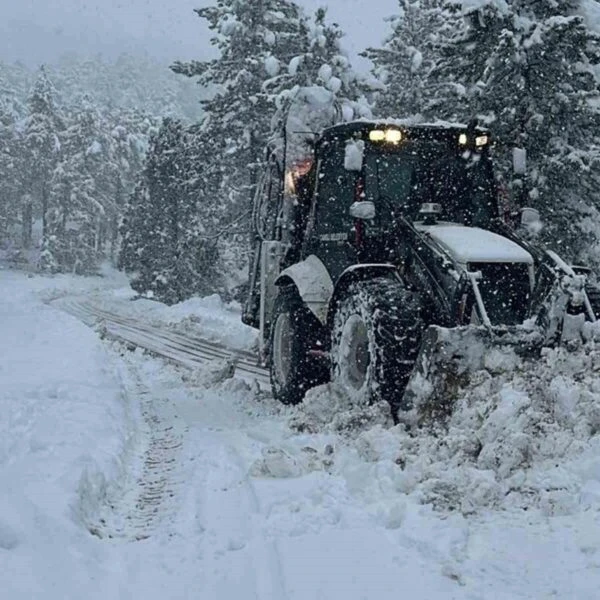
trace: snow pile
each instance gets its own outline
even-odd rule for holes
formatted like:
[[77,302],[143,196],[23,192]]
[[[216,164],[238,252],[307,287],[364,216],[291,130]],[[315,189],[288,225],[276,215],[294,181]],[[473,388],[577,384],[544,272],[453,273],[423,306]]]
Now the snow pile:
[[549,515],[568,514],[592,507],[600,508],[600,403],[600,346],[590,343],[575,352],[562,348],[544,350],[539,361],[515,361],[515,356],[507,351],[504,363],[499,356],[490,357],[489,366],[472,373],[468,385],[460,390],[448,418],[439,417],[416,430],[408,431],[401,425],[387,430],[380,425],[359,434],[354,446],[365,461],[376,464],[391,489],[408,494],[416,493],[422,502],[444,509],[459,510],[467,514],[485,508],[525,509],[536,508]]
[[[484,510],[537,510],[546,515],[569,515],[589,509],[600,509],[600,344],[591,341],[576,349],[560,348],[544,349],[538,358],[521,358],[509,347],[483,349],[481,345],[474,346],[473,370],[458,380],[444,409],[427,411],[419,427],[393,426],[386,404],[367,406],[352,401],[331,383],[308,391],[304,403],[293,408],[289,424],[292,430],[303,435],[333,435],[336,442],[335,461],[332,453],[332,472],[344,476],[353,490],[369,498],[406,496],[444,511],[459,511],[466,515]],[[317,469],[297,453],[290,456],[287,449],[282,455],[273,450],[269,458],[278,462],[274,472],[287,470],[285,476],[296,476]]]
[[392,423],[389,405],[384,402],[371,405],[353,401],[349,396],[332,384],[319,386],[308,391],[302,403],[293,409],[289,423],[292,430],[302,433],[332,432],[355,436],[358,432],[369,429],[377,425],[389,427]]
[[283,448],[272,446],[263,447],[262,457],[253,464],[250,470],[250,475],[254,477],[286,478],[299,477],[313,471],[329,471],[333,464],[334,447],[328,443],[322,452],[311,446],[303,446],[300,451],[290,451]]
[[239,349],[251,349],[255,347],[257,336],[256,330],[242,324],[241,319],[241,306],[238,302],[225,303],[218,294],[214,294],[204,298],[192,298],[170,307],[164,307],[154,317],[167,324],[174,325],[176,330],[187,333],[191,331],[197,332],[205,339],[220,342],[232,348]]
[[[121,395],[122,388],[113,363],[94,332],[71,316],[43,304],[38,298],[42,290],[51,287],[51,293],[58,293],[66,279],[28,278],[24,275],[4,272],[0,284],[0,356],[0,508],[0,548],[7,551],[2,553],[3,574],[13,574],[10,578],[2,577],[2,589],[6,598],[45,597],[49,588],[74,578],[72,566],[78,555],[77,545],[89,538],[89,532],[81,525],[84,513],[95,509],[111,483],[123,476],[123,457],[135,440],[129,433],[133,410]],[[95,285],[90,279],[85,285]]]

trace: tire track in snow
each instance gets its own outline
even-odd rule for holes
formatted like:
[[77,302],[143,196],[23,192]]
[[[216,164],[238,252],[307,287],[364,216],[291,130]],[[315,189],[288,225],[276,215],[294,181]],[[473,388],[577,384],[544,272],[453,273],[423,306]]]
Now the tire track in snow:
[[100,324],[102,333],[107,337],[142,348],[189,368],[194,368],[200,365],[206,366],[218,361],[219,366],[224,361],[233,359],[236,364],[236,372],[243,377],[255,382],[264,390],[270,390],[270,385],[268,371],[257,364],[257,359],[253,354],[245,351],[230,349],[222,345],[193,336],[184,335],[161,328],[143,324],[133,319],[106,311],[87,302],[73,299],[62,299],[56,302],[61,308],[92,326]]
[[[202,554],[211,565],[212,590],[215,598],[239,596],[240,584],[238,577],[242,572],[245,586],[254,590],[254,596],[246,590],[247,597],[284,600],[288,597],[285,587],[280,553],[276,541],[267,539],[263,532],[264,519],[258,498],[243,458],[226,432],[210,430],[203,431],[198,456],[204,458],[195,466],[204,472],[201,517],[201,536]],[[107,503],[98,518],[89,524],[90,531],[101,537],[141,540],[149,537],[157,526],[175,510],[174,498],[182,484],[176,461],[182,451],[184,433],[167,424],[176,422],[174,406],[165,416],[166,400],[160,399],[163,409],[157,412],[158,400],[138,379],[135,383],[135,394],[139,396],[148,437],[148,445],[131,469],[137,473],[136,482],[121,498]],[[103,310],[86,302],[70,299],[60,299],[59,306],[93,327],[100,322],[106,336],[130,343],[191,368],[217,360],[221,361],[235,355],[238,361],[237,370],[258,381],[263,389],[268,383],[268,373],[256,364],[256,358],[251,353],[234,351],[218,344],[153,327]],[[237,570],[230,564],[237,563]]]
[[175,514],[177,495],[184,482],[179,457],[183,444],[186,428],[177,417],[171,401],[167,398],[155,395],[135,376],[134,385],[126,385],[127,391],[130,395],[139,399],[141,412],[144,443],[138,452],[124,458],[125,480],[116,485],[111,486],[106,496],[98,500],[99,507],[96,514],[87,515],[84,521],[91,534],[103,539],[116,539],[126,541],[139,541],[152,535],[158,525]]

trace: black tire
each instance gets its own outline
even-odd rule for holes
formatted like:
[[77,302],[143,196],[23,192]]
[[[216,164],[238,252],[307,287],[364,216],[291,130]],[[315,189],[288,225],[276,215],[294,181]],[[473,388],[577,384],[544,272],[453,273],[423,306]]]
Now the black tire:
[[303,303],[295,289],[282,288],[275,301],[270,336],[270,350],[269,357],[270,377],[273,396],[286,405],[298,404],[302,401],[307,390],[326,381],[328,377],[327,363],[308,354],[318,344],[318,336],[322,329],[316,318]]
[[354,282],[349,288],[348,293],[339,301],[334,317],[331,347],[331,379],[356,401],[370,403],[383,400],[390,404],[395,419],[398,408],[402,408],[403,394],[417,357],[422,332],[424,328],[419,297],[413,292],[406,289],[400,281],[386,278],[375,278],[370,280]]

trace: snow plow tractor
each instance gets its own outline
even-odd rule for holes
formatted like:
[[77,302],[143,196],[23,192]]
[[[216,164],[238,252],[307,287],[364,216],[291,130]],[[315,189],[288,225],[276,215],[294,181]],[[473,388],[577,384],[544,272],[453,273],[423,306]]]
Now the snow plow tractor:
[[270,151],[254,202],[249,290],[243,313],[243,322],[259,329],[261,359],[269,365],[273,395],[284,404],[300,403],[307,389],[330,380],[359,402],[388,401],[395,418],[438,406],[441,411],[471,367],[497,346],[510,346],[517,353],[537,353],[543,346],[578,339],[596,318],[599,295],[588,281],[589,272],[581,267],[571,267],[552,252],[538,248],[518,231],[536,229],[540,216],[534,209],[522,209],[515,225],[500,202],[492,162],[490,133],[483,128],[450,124],[406,125],[396,121],[380,122],[358,121],[329,127],[315,137],[306,156],[295,152],[293,162],[281,146]]

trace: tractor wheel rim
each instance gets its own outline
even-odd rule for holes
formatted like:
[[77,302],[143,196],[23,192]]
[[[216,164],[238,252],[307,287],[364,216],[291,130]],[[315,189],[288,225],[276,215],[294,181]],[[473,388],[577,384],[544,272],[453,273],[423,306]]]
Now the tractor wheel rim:
[[370,362],[368,336],[365,324],[361,317],[357,315],[351,315],[344,324],[341,337],[340,357],[340,373],[343,382],[356,390],[362,389],[366,383],[368,370]]
[[287,382],[291,367],[291,358],[292,340],[291,321],[289,313],[282,313],[278,315],[275,325],[273,349],[273,361],[277,378],[282,383]]

